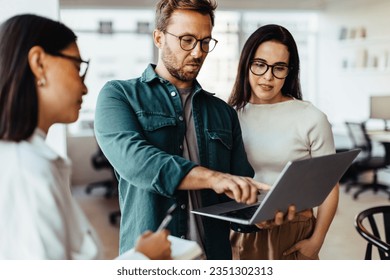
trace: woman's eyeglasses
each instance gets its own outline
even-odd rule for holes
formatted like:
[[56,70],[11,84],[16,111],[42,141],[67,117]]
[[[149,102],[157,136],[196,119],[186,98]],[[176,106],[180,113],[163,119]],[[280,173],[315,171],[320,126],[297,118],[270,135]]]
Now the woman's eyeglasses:
[[288,66],[283,64],[278,64],[270,65],[260,60],[252,60],[250,63],[250,70],[254,75],[259,76],[264,75],[271,67],[271,71],[274,77],[278,79],[283,79],[287,77],[291,68],[291,67]]
[[89,67],[89,62],[91,61],[85,61],[78,57],[67,55],[61,53],[57,53],[50,53],[50,55],[60,57],[74,61],[74,62],[79,63],[79,75],[82,80],[83,82],[84,80],[86,75]]

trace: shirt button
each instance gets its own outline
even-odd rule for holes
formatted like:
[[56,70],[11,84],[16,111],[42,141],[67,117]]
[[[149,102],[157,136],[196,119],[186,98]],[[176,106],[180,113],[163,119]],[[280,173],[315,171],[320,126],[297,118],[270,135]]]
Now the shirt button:
[[185,239],[185,235],[183,235],[179,238]]
[[182,121],[184,120],[183,116],[179,116],[179,120]]
[[241,232],[241,228],[237,228],[237,231],[240,232]]
[[182,207],[180,208],[184,210],[186,207],[185,203],[184,205],[183,203],[180,207]]
[[181,145],[179,146],[180,150],[183,150],[183,145]]
[[176,92],[173,91],[169,94],[173,97],[176,96]]

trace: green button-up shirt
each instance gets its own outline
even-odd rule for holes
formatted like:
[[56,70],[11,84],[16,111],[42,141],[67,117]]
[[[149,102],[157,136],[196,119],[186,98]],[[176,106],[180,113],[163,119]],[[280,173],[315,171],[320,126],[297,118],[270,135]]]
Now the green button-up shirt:
[[[181,181],[196,164],[183,158],[182,146],[186,130],[181,100],[178,90],[168,81],[158,76],[154,70],[155,65],[149,65],[140,78],[122,81],[108,81],[100,92],[97,103],[95,118],[95,131],[98,144],[116,171],[119,183],[119,201],[122,214],[120,228],[120,254],[132,247],[140,234],[147,230],[155,231],[163,219],[167,209],[175,202],[179,205],[179,210],[174,212],[174,216],[168,228],[172,235],[182,237],[187,235],[188,206],[188,192],[177,190]],[[192,102],[192,108],[201,165],[214,170],[237,175],[253,177],[254,173],[247,159],[242,140],[240,127],[236,112],[222,100],[203,90],[198,82],[194,83],[195,90]],[[229,223],[209,218],[202,218],[205,236],[205,251],[208,259],[231,259],[231,252],[229,238]],[[211,190],[201,190],[201,204],[205,206],[228,200],[225,195],[219,195]]]

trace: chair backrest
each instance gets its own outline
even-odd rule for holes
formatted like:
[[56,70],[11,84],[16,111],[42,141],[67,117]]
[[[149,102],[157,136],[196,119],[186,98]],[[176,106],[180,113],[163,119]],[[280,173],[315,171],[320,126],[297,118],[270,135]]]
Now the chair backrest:
[[354,146],[354,148],[361,148],[363,153],[371,154],[372,148],[372,144],[369,136],[366,131],[365,123],[363,121],[362,123],[356,122],[345,122],[346,125],[348,130],[349,136]]
[[375,246],[378,250],[379,257],[383,260],[390,260],[390,205],[386,206],[380,206],[367,209],[361,212],[356,216],[355,221],[355,227],[360,235],[368,241],[366,249],[365,259],[372,259],[372,247]]
[[107,168],[112,168],[111,164],[110,163],[98,145],[97,151],[92,155],[91,161],[93,166],[96,170]]

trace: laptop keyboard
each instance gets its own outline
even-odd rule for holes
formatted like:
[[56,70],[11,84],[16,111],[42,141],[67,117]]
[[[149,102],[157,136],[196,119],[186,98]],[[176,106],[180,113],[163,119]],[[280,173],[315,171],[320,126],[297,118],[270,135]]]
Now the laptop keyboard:
[[230,211],[223,213],[222,213],[219,215],[235,218],[246,220],[250,220],[258,208],[259,206],[257,203],[256,205],[247,207],[248,208],[244,208],[237,210]]

